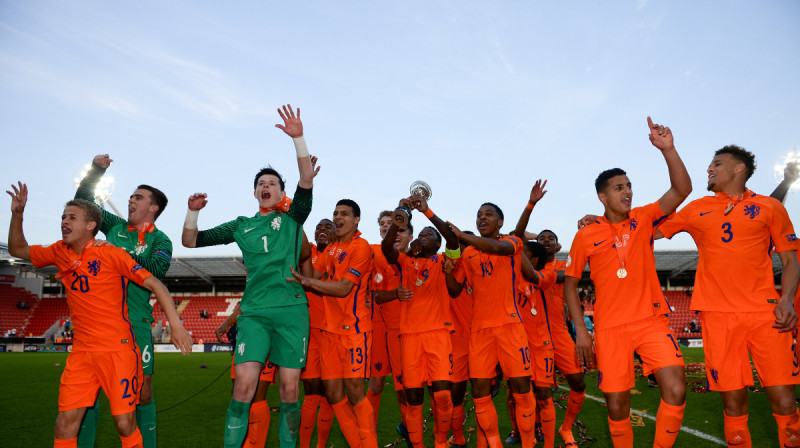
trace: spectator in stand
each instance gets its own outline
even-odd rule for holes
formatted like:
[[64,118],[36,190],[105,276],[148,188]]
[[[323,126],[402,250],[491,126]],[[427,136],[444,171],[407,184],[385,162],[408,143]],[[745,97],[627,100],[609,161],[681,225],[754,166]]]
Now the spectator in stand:
[[208,311],[204,309],[200,313],[200,317],[204,319],[208,319],[209,317]]
[[581,309],[583,314],[583,319],[588,331],[592,334],[594,329],[593,322],[591,316],[586,315],[585,312],[585,307],[581,305]]

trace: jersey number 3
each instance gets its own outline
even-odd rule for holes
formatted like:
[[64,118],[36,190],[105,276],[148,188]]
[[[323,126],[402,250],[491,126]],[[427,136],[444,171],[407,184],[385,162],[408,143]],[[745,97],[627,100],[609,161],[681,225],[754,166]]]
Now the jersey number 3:
[[731,229],[732,225],[728,222],[722,224],[722,228],[723,232],[722,241],[726,243],[730,242],[733,238],[733,235]]

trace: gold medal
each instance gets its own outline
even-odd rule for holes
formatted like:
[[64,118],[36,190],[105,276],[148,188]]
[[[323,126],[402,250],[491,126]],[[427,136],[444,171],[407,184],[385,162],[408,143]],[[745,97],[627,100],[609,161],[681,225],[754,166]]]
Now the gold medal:
[[423,282],[423,280],[419,279],[416,282],[416,286],[418,287],[422,286]]
[[472,288],[467,288],[466,292],[468,293],[466,294],[472,295],[473,293],[473,292]]
[[617,272],[617,274],[618,278],[623,279],[627,277],[627,272],[625,268],[620,268]]
[[531,309],[531,313],[534,317],[535,316],[538,314],[536,309],[532,307]]

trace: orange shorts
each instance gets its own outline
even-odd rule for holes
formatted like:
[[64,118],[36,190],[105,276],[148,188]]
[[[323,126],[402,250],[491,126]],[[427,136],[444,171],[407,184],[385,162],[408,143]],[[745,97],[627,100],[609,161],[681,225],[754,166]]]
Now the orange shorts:
[[391,371],[393,378],[394,390],[397,391],[403,390],[402,364],[401,360],[400,335],[398,330],[387,329],[387,337],[386,339],[388,356],[390,363]]
[[373,321],[372,339],[371,373],[373,377],[383,377],[391,374],[391,368],[389,360],[387,341],[387,333],[384,321]]
[[567,375],[579,373],[583,373],[584,371],[578,360],[575,348],[575,343],[565,326],[558,328],[555,326],[551,326],[552,346],[555,357],[555,364],[562,374]]
[[469,352],[468,348],[469,342],[469,337],[457,336],[451,333],[451,340],[453,352],[453,366],[452,381],[455,383],[466,381],[469,379],[469,369],[468,356]]
[[674,365],[684,366],[683,358],[674,333],[669,326],[669,317],[661,315],[601,330],[595,331],[595,346],[598,370],[598,388],[607,393],[627,391],[635,386],[633,352],[637,351],[643,362],[643,372],[645,376],[661,368]]
[[114,416],[127,414],[134,411],[139,401],[139,395],[143,374],[138,347],[131,350],[104,352],[95,352],[79,351],[70,353],[67,359],[65,368],[62,374],[58,400],[59,411],[66,411],[79,408],[93,406],[101,387],[109,399],[111,412]]
[[780,333],[772,327],[776,318],[772,311],[754,312],[717,312],[705,311],[700,313],[707,375],[710,390],[719,391],[727,391],[738,390],[754,384],[750,362],[751,355],[762,387],[781,385],[800,384],[800,370],[797,357],[792,345],[792,337],[790,332]]
[[368,378],[372,375],[370,373],[371,331],[358,334],[336,334],[321,330],[320,350],[327,355],[321,358],[321,366],[322,380],[350,378]]
[[[269,362],[268,358],[266,362],[263,369],[260,374],[259,381],[263,381],[275,384],[275,379],[277,371],[276,365]],[[231,379],[235,380],[236,376],[235,371],[235,353],[232,358],[231,373]]]
[[492,378],[496,376],[495,367],[499,361],[503,371],[508,378],[525,377],[531,376],[531,362],[528,349],[526,332],[522,323],[510,323],[502,326],[486,328],[471,332],[469,339],[469,370],[471,378]]
[[415,333],[407,333],[401,334],[400,340],[403,371],[403,384],[406,389],[424,387],[428,382],[439,381],[452,381],[452,346],[449,330],[442,329]]
[[320,342],[322,329],[314,328],[310,328],[309,341],[307,353],[306,365],[303,370],[301,375],[301,379],[306,379],[321,378],[321,371]]
[[541,387],[550,387],[555,385],[554,364],[554,352],[549,341],[542,341],[529,338],[528,341],[530,352],[529,358],[533,366],[531,378],[535,385]]

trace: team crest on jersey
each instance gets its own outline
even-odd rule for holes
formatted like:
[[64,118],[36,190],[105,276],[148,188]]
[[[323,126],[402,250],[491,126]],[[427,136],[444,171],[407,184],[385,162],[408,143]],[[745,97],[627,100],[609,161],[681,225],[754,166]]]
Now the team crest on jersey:
[[597,382],[597,387],[599,388],[603,380],[603,373],[602,371],[598,371]]
[[719,378],[719,374],[717,369],[711,369],[711,376],[713,380],[717,383]]
[[239,344],[237,350],[239,354],[239,355],[243,356],[245,351],[245,342],[244,344],[243,342]]
[[137,245],[134,250],[135,255],[141,255],[147,250],[148,246],[146,243],[144,244],[137,244]]
[[760,206],[753,204],[749,205],[745,205],[744,210],[745,215],[753,219],[760,213]]
[[380,362],[376,363],[375,364],[375,369],[379,371],[380,371],[382,367],[382,363]]
[[281,218],[282,217],[278,216],[274,218],[273,219],[270,224],[273,230],[279,230],[281,225]]
[[101,264],[101,260],[93,260],[88,263],[87,267],[90,272],[95,276],[99,273]]
[[376,284],[377,283],[381,283],[383,279],[383,278],[382,274],[378,273],[374,276]]
[[636,230],[636,229],[638,225],[638,221],[634,218],[633,217],[630,221],[630,230],[632,231]]

